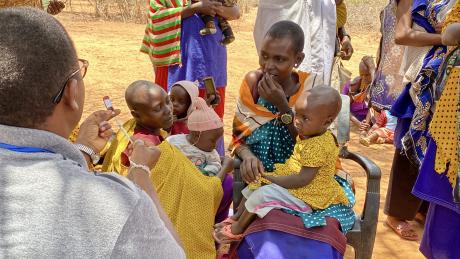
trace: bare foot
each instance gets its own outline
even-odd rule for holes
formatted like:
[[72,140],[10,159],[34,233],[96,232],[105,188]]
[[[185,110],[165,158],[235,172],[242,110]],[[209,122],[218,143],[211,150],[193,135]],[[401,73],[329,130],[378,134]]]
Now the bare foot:
[[366,137],[361,137],[359,141],[360,143],[361,144],[365,146],[369,147],[371,143],[370,139]]
[[390,217],[387,217],[386,224],[399,236],[404,239],[412,241],[416,241],[419,240],[419,236],[413,228],[407,221],[392,217],[388,216]]

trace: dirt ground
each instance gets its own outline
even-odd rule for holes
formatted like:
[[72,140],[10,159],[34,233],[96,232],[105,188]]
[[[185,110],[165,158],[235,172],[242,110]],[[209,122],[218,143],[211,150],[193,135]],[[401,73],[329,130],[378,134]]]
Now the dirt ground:
[[[130,117],[128,109],[124,101],[124,90],[133,80],[143,79],[152,80],[154,79],[152,66],[147,56],[139,52],[139,48],[143,35],[144,25],[119,23],[102,21],[85,21],[78,16],[68,13],[64,13],[56,16],[65,25],[74,41],[80,57],[89,60],[90,66],[85,80],[86,88],[86,103],[84,117],[94,110],[103,109],[102,97],[108,95],[113,99],[114,106],[123,110],[118,121],[124,121]],[[355,151],[367,156],[379,165],[382,171],[380,209],[378,226],[373,258],[423,258],[418,249],[419,243],[402,240],[391,231],[384,223],[385,217],[383,209],[394,148],[390,145],[384,145],[367,148],[359,145],[356,134],[352,133],[352,139],[349,146],[350,150]],[[255,11],[250,11],[243,21],[235,21],[233,25],[237,40],[228,47],[228,82],[225,113],[225,136],[227,144],[230,137],[232,116],[239,86],[242,78],[249,71],[258,67],[258,60],[253,41],[252,30],[254,23]],[[352,41],[356,51],[351,61],[344,63],[355,75],[358,68],[358,63],[363,55],[375,55],[378,43],[375,33],[363,33],[356,35],[352,35]],[[360,171],[358,167],[349,163],[345,163],[345,168],[352,173],[357,184],[357,195],[358,203],[356,207],[358,212],[362,206],[365,189],[365,179],[364,172]],[[353,258],[352,249],[347,249],[346,258]],[[423,227],[413,222],[421,236]]]

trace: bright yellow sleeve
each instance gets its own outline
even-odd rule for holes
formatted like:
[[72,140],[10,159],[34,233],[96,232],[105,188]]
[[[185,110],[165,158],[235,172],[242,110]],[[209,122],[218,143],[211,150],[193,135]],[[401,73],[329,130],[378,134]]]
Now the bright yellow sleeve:
[[302,143],[302,146],[300,150],[300,159],[302,167],[309,167],[316,168],[324,166],[327,162],[327,149],[324,145],[324,133],[323,136],[319,136],[311,139],[305,140],[305,143]]

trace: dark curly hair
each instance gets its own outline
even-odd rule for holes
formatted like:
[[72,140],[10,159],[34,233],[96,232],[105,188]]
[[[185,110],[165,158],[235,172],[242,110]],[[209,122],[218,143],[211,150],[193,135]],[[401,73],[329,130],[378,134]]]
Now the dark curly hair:
[[52,16],[40,10],[29,8],[8,8],[0,10],[0,124],[22,127],[32,128],[42,124],[53,112],[55,105],[52,101],[53,97],[66,82],[68,76],[78,67],[77,56],[74,45],[64,27]]

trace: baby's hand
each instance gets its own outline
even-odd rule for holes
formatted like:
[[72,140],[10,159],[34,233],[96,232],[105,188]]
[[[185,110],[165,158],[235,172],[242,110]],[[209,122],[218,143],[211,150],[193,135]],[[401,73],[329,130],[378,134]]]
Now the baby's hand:
[[231,173],[234,169],[234,160],[231,158],[226,156],[226,157],[223,158],[222,165],[222,170],[226,173]]

